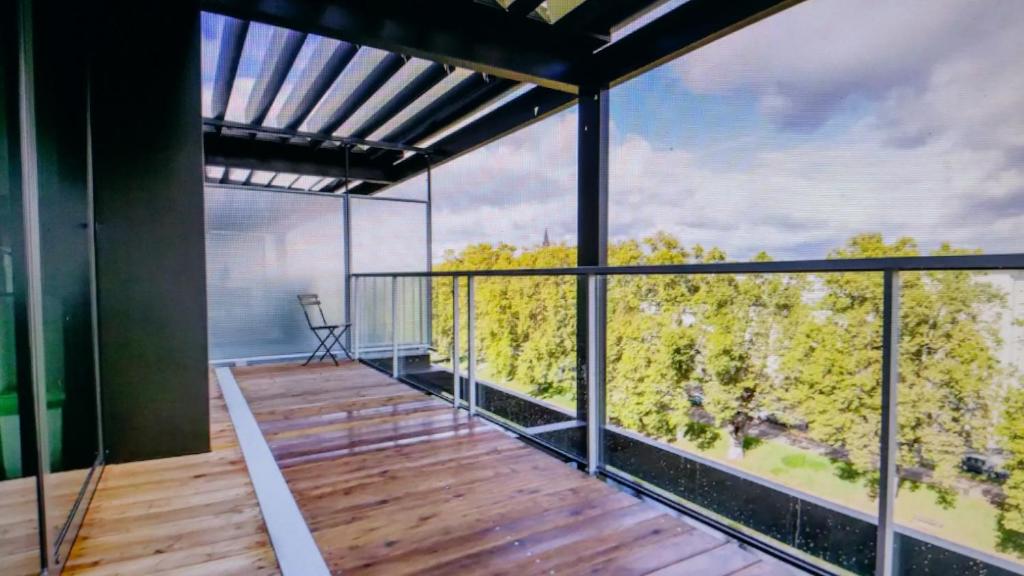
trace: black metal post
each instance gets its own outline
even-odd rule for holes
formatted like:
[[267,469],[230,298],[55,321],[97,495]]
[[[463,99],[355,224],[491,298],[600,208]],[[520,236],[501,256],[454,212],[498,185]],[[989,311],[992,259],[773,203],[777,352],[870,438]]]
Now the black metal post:
[[[578,109],[578,164],[577,233],[578,239],[577,266],[607,266],[608,182],[608,138],[609,112],[607,87],[594,88],[581,88]],[[577,281],[577,411],[579,420],[587,422],[591,410],[589,394],[591,371],[598,375],[603,373],[603,366],[597,368],[590,360],[588,343],[604,341],[603,308],[590,310],[587,279],[581,276]],[[592,331],[587,320],[592,318],[596,325]],[[603,305],[604,297],[598,297],[598,303]],[[588,338],[588,334],[596,335],[596,339]],[[596,359],[603,364],[603,355]]]
[[894,548],[893,514],[898,481],[896,461],[898,457],[897,430],[898,426],[897,413],[898,389],[900,302],[900,277],[897,271],[887,269],[884,273],[881,396],[881,413],[878,512],[878,530],[876,548],[876,576],[891,576],[894,572],[893,552]]

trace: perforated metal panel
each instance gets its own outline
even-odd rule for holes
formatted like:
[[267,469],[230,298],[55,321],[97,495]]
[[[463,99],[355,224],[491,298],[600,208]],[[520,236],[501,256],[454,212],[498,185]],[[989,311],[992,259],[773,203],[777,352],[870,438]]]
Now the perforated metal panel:
[[308,353],[316,346],[296,297],[300,293],[316,293],[320,295],[328,322],[344,323],[344,240],[342,198],[211,186],[206,188],[207,272],[210,359],[215,360]]

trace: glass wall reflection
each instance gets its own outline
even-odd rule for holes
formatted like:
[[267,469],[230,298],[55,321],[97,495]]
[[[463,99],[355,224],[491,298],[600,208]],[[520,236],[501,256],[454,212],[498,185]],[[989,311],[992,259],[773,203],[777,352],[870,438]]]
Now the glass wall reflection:
[[17,46],[13,10],[6,4],[0,12],[0,560],[0,575],[38,574],[40,570],[39,534],[35,449],[35,432],[33,427],[31,379],[27,378],[27,360],[25,343],[23,238],[21,222],[21,210],[17,83]]
[[92,233],[88,160],[87,67],[86,53],[71,54],[64,48],[70,39],[83,39],[78,10],[48,9],[49,0],[34,2],[34,52],[36,159],[38,174],[38,254],[41,271],[39,294],[32,294],[41,306],[41,326],[32,327],[41,331],[42,350],[37,350],[36,393],[45,408],[39,416],[47,539],[51,557],[51,571],[66,558],[89,496],[91,472],[99,457],[99,416],[93,341],[91,271]]

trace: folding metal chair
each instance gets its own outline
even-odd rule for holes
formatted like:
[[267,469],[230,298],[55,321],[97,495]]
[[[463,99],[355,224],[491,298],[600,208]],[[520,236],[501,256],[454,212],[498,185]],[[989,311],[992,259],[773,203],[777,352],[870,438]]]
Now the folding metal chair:
[[[351,323],[339,324],[328,324],[322,308],[320,300],[317,294],[299,294],[297,297],[302,308],[309,327],[320,343],[302,366],[308,365],[323,348],[324,352],[318,360],[322,362],[329,354],[335,365],[339,365],[337,359],[331,350],[334,346],[339,346],[349,360],[353,359],[341,339],[350,328]],[[311,315],[310,309],[314,309],[319,314],[320,324],[314,323],[315,314]]]

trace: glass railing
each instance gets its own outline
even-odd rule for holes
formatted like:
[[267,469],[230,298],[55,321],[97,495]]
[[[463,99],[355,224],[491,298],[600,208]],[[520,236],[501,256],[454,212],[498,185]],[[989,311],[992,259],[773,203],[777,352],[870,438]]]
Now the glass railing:
[[357,354],[362,360],[493,421],[599,475],[700,518],[731,535],[813,572],[872,574],[1024,574],[1024,255],[931,257],[375,275],[355,276]]

